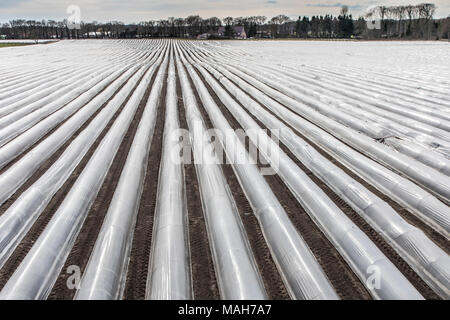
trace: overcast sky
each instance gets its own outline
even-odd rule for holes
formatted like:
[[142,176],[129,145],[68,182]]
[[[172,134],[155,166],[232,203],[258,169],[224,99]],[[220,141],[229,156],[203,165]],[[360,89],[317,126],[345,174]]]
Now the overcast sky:
[[[5,22],[15,18],[34,19],[63,19],[69,16],[66,12],[68,5],[78,5],[81,10],[81,17],[83,21],[104,21],[118,20],[127,23],[166,18],[171,16],[178,17],[185,17],[192,14],[198,14],[205,17],[217,16],[221,18],[228,16],[264,15],[270,17],[279,14],[285,14],[293,18],[301,15],[338,14],[342,5],[348,5],[352,14],[356,17],[362,15],[369,6],[376,5],[415,4],[426,1],[405,0],[401,1],[393,0],[342,0],[342,3],[337,0],[163,0],[41,0],[0,0],[0,21]],[[450,13],[450,0],[430,0],[437,5],[436,17],[447,17]]]

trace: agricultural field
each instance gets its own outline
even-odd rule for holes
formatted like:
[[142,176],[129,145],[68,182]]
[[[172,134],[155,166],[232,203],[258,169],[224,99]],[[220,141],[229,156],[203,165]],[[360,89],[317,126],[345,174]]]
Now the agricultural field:
[[11,47],[24,46],[29,44],[12,43],[0,43],[0,48]]
[[205,41],[143,40],[79,40],[0,49],[0,299],[450,299],[450,63],[448,42]]
[[60,40],[37,39],[8,39],[6,40],[0,40],[0,44],[46,44],[56,42]]
[[11,47],[23,46],[39,44],[49,44],[54,42],[58,40],[0,40],[0,48]]

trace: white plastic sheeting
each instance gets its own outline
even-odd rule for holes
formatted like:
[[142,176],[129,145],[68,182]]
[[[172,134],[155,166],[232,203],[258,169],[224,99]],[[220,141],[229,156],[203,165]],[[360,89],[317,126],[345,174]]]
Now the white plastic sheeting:
[[[321,43],[313,42],[299,45],[292,43],[279,41],[275,43],[257,43],[248,42],[236,46],[231,43],[220,43],[221,47],[204,45],[213,49],[209,51],[216,52],[225,47],[228,56],[238,53],[246,56],[246,61],[255,62],[268,67],[274,67],[291,71],[295,74],[306,76],[305,83],[310,80],[331,80],[327,85],[334,88],[338,85],[344,84],[352,91],[353,87],[362,88],[360,94],[376,97],[375,92],[383,100],[390,101],[398,96],[403,101],[413,102],[414,106],[407,105],[408,109],[425,105],[429,107],[448,106],[448,69],[444,65],[448,59],[447,48],[443,45],[435,45],[431,43],[405,43],[390,45],[386,43],[366,44],[355,44]],[[324,55],[324,50],[333,51],[335,55]]]
[[[117,95],[109,104],[71,144],[68,148],[48,171],[16,200],[0,217],[0,267],[3,265],[50,201],[53,196],[66,180],[81,160],[100,134],[114,114],[119,108],[132,88],[137,82],[142,73],[129,80],[130,85]],[[34,152],[26,155],[21,161],[0,177],[0,181],[11,187],[19,187],[39,166],[52,152],[48,149],[53,147],[51,143],[54,140],[60,141],[61,134],[66,130],[59,130],[47,140],[35,148]],[[128,79],[133,70],[125,75],[115,84],[111,85],[111,90],[115,89]],[[28,170],[25,175],[21,175],[17,172],[24,172]]]
[[[245,51],[253,42],[196,42],[159,40],[105,41],[65,41],[38,51],[37,46],[18,50],[22,72],[14,65],[19,58],[0,53],[0,133],[11,133],[0,141],[0,168],[4,168],[0,177],[0,199],[2,203],[22,186],[18,195],[0,216],[0,266],[11,256],[54,195],[68,179],[131,92],[132,96],[90,160],[52,219],[0,294],[0,298],[44,299],[58,277],[76,238],[134,116],[140,99],[163,58],[161,54],[168,45],[177,51],[177,59],[171,61],[165,102],[166,118],[152,242],[146,292],[148,299],[189,299],[193,297],[190,268],[184,188],[183,165],[173,163],[169,151],[181,147],[171,134],[178,129],[174,61],[178,66],[186,113],[197,163],[196,167],[208,235],[221,298],[268,298],[254,260],[234,200],[219,165],[210,165],[208,160],[218,161],[211,138],[202,134],[205,128],[194,95],[198,94],[212,124],[223,130],[231,129],[209,90],[213,90],[243,128],[259,129],[246,110],[268,128],[281,130],[280,139],[298,160],[357,212],[441,298],[449,298],[449,255],[420,231],[403,219],[387,204],[324,157],[298,136],[299,132],[350,170],[448,238],[449,208],[423,188],[431,190],[448,204],[449,200],[444,194],[448,181],[437,179],[449,174],[450,134],[446,128],[450,115],[448,68],[396,68],[374,63],[369,70],[359,54],[349,58],[347,65],[336,63],[325,56],[303,55],[303,61],[321,61],[301,66],[290,50],[274,50],[275,57],[265,56],[264,52]],[[155,81],[106,217],[84,274],[78,299],[122,299],[135,222],[147,161],[166,64],[165,60]],[[280,177],[375,298],[421,298],[418,293],[367,238],[346,217],[310,179],[267,136],[250,132],[249,136],[279,171]],[[323,272],[255,165],[232,163],[232,167],[254,212],[286,289],[292,298],[321,299],[338,298]],[[73,136],[72,141],[30,187],[23,184]],[[248,155],[242,143],[219,136],[229,158],[238,145],[239,155]],[[367,275],[382,269],[382,288],[370,288]],[[73,58],[81,53],[84,59],[73,66]],[[72,97],[67,96],[82,86],[87,88]],[[96,83],[91,77],[104,74]],[[339,54],[340,44],[326,43],[336,47]],[[281,160],[272,158],[278,152]],[[276,42],[282,48],[286,42]],[[57,97],[59,105],[51,103]],[[433,62],[441,58],[433,55]]]
[[84,300],[88,299],[93,300],[120,299],[123,294],[135,223],[142,192],[149,150],[153,135],[155,125],[158,103],[163,82],[163,76],[166,70],[168,56],[166,51],[164,60],[159,69],[133,141],[103,224],[81,282],[76,295],[76,299]]
[[187,223],[187,211],[184,184],[184,166],[182,162],[177,163],[173,157],[176,152],[180,150],[178,112],[177,108],[176,79],[175,65],[171,54],[167,83],[166,104],[166,117],[164,127],[163,146],[158,188],[158,195],[155,214],[154,229],[152,236],[152,247],[147,280],[146,299],[165,299],[176,300],[193,298],[188,244]]
[[[109,88],[114,79],[115,79],[126,70],[124,68],[112,74],[97,85],[67,105],[67,107],[59,110],[44,119],[28,130],[21,134],[13,140],[0,148],[0,169],[6,165],[32,145],[53,128],[79,110],[92,98],[99,92],[105,88],[106,93],[100,93],[99,95],[106,98],[105,100],[94,98],[97,101],[105,102],[109,96],[108,93],[111,95],[115,92]],[[89,107],[94,104],[89,103]],[[89,112],[93,109],[88,108]]]
[[[60,83],[61,85],[61,78],[63,81],[70,77],[72,73],[71,71],[65,70],[64,69],[52,76],[46,78],[47,82],[39,85],[32,83],[27,85],[22,88],[22,86],[15,89],[12,89],[5,93],[0,95],[0,117],[10,112],[5,111],[6,106],[10,107],[12,103],[17,103],[20,101],[21,105],[26,104],[28,99],[30,95],[39,94],[43,97],[48,94],[52,92],[56,88],[61,88]],[[41,94],[43,90],[46,94]]]
[[[260,62],[253,64],[251,69],[248,67],[249,63],[243,64],[240,58],[232,60],[234,65],[242,71],[252,76],[263,74],[265,79],[269,79],[274,80],[277,88],[290,97],[302,102],[324,114],[331,115],[334,119],[366,134],[373,138],[381,138],[394,135],[388,131],[391,131],[411,137],[446,155],[450,155],[450,134],[446,131],[400,115],[384,110],[380,110],[375,107],[356,98],[349,98],[340,91],[334,92],[324,88],[313,85],[309,82],[301,81],[297,80],[299,73],[289,73]],[[339,109],[343,108],[347,114],[343,116],[341,112],[336,112],[337,108]],[[214,60],[216,63],[223,64],[223,58]],[[324,102],[330,104],[332,108],[327,108],[321,103]],[[359,115],[360,120],[355,120],[353,115]],[[439,111],[440,115],[443,115],[442,107]],[[383,131],[381,126],[387,128]],[[379,114],[379,116],[372,114],[373,113]],[[344,102],[341,100],[344,96]],[[431,150],[431,154],[435,153]],[[427,165],[431,165],[428,161]]]
[[[411,121],[395,114],[391,119],[384,118],[380,115],[375,114],[371,112],[373,110],[367,110],[344,103],[338,103],[340,109],[347,114],[351,114],[359,118],[363,121],[370,121],[378,124],[388,129],[392,132],[389,136],[396,136],[408,139],[426,147],[430,151],[431,155],[438,153],[445,155],[450,155],[450,137],[447,132],[442,130],[425,125],[416,121]],[[386,112],[383,112],[383,116],[386,117]],[[406,121],[407,125],[403,125]]]
[[[375,164],[366,157],[350,148],[311,123],[303,119],[263,93],[269,91],[274,90],[260,83],[254,85],[262,88],[263,92],[249,85],[223,68],[216,66],[223,73],[252,95],[256,100],[264,105],[276,114],[281,113],[281,117],[306,136],[312,139],[320,138],[319,145],[324,145],[328,149],[335,149],[337,154],[343,153],[337,158],[343,158],[346,163],[351,163],[353,167],[376,186],[380,188],[389,195],[404,204],[435,229],[447,234],[450,229],[450,208],[413,183],[380,165]],[[385,159],[394,161],[412,175],[425,177],[427,181],[437,189],[447,190],[450,186],[444,182],[450,178],[445,176],[430,168],[415,162],[412,159],[398,153],[393,154],[387,147],[378,148],[383,146],[356,132],[337,123],[306,107],[299,111],[303,116],[315,124],[325,129],[353,146],[360,146],[359,150],[364,154],[372,155],[372,151],[379,151],[387,157]],[[297,102],[289,101],[295,105]],[[280,97],[281,102],[284,97]],[[297,111],[297,108],[292,108]]]
[[54,92],[56,88],[62,88],[62,84],[65,80],[83,72],[87,69],[92,68],[92,71],[95,71],[95,67],[100,68],[113,68],[123,63],[125,64],[127,60],[138,60],[141,55],[131,52],[126,52],[126,55],[119,55],[109,59],[105,62],[99,63],[99,61],[93,60],[87,60],[88,64],[83,68],[77,67],[74,65],[69,67],[67,66],[61,66],[58,70],[44,76],[38,76],[30,82],[25,84],[22,83],[18,86],[0,94],[0,116],[5,113],[5,107],[11,108],[11,103],[19,103],[19,106],[25,105],[31,102],[36,101],[36,97],[44,97],[49,94]]
[[[318,186],[313,183],[305,173],[301,171],[291,159],[279,149],[272,140],[253,134],[253,132],[259,132],[260,127],[222,90],[216,85],[212,85],[218,95],[247,132],[254,143],[258,142],[260,149],[268,159],[276,156],[279,168],[278,173],[296,196],[298,200],[339,251],[375,298],[386,299],[421,299],[421,296],[408,281],[357,226],[332,202]],[[248,105],[252,102],[240,89],[227,85],[227,89],[241,101],[243,105]],[[370,285],[370,276],[373,269],[379,270],[380,278],[380,284],[379,288]],[[211,85],[210,76],[206,73],[202,73]],[[223,79],[220,74],[215,73],[215,77]]]
[[0,43],[5,43],[24,44],[43,44],[47,43],[56,42],[60,40],[53,40],[45,39],[37,40],[39,39],[33,40],[25,39],[21,40],[15,39],[11,39],[13,40],[0,40]]
[[426,166],[418,161],[399,153],[393,153],[391,149],[386,146],[375,142],[368,137],[342,125],[331,119],[317,112],[312,110],[303,104],[271,88],[260,81],[264,82],[275,87],[278,86],[276,82],[265,78],[261,75],[255,75],[250,77],[236,70],[232,67],[225,67],[231,70],[253,85],[261,90],[266,94],[287,106],[320,127],[357,149],[362,153],[406,175],[425,187],[446,201],[450,201],[450,177],[444,175],[436,170]]
[[[115,91],[122,83],[115,83],[115,84],[90,101],[82,111],[73,117],[59,128],[47,139],[34,148],[5,172],[0,177],[0,183],[5,186],[0,191],[0,203],[6,201],[39,167],[43,163],[81,126]],[[0,149],[5,158],[0,156],[0,165],[4,167],[13,157],[17,156],[19,152],[23,151],[23,147],[30,145],[30,140],[34,140],[37,136],[26,134],[17,138],[17,142],[14,141]],[[121,90],[121,92],[113,99],[109,105],[120,106],[120,101],[124,102],[130,91]],[[131,90],[140,78],[134,77],[133,81],[126,85],[127,90]],[[136,70],[135,66],[120,79],[124,81]],[[37,131],[46,130],[45,127],[48,123],[44,121],[44,129],[40,124]],[[83,101],[87,102],[90,97],[84,97]],[[30,130],[32,134],[36,134],[36,130]]]
[[[372,105],[360,101],[355,98],[349,99],[345,96],[342,103],[342,93],[330,92],[323,88],[311,85],[310,83],[299,82],[296,84],[295,78],[288,78],[283,72],[280,76],[276,76],[277,72],[273,69],[271,73],[264,72],[264,76],[275,81],[285,94],[297,100],[302,101],[298,96],[297,92],[301,92],[307,95],[312,95],[317,98],[310,100],[309,106],[312,106],[319,101],[328,101],[332,108],[336,109],[336,106],[348,110],[347,114],[353,117],[354,114],[364,115],[365,121],[374,124],[373,120],[380,125],[386,126],[394,121],[395,125],[390,125],[387,129],[394,130],[401,130],[403,126],[412,128],[409,133],[410,135],[422,133],[421,138],[424,142],[431,144],[440,142],[443,147],[449,147],[450,135],[447,131],[432,126],[419,121],[415,120],[384,110],[379,110]],[[252,75],[254,71],[242,68],[238,69]],[[381,118],[385,121],[380,123]],[[374,138],[378,137],[368,134]],[[256,69],[261,72],[260,68]],[[400,123],[400,129],[398,126]]]
[[99,190],[123,138],[124,137],[138,107],[140,101],[150,81],[155,69],[155,64],[148,70],[122,111],[110,129],[101,142],[83,171],[46,227],[27,255],[6,284],[0,293],[0,299],[43,299],[47,297],[70,251],[96,195]]
[[387,138],[383,140],[385,144],[393,148],[399,152],[419,161],[439,171],[448,176],[450,176],[450,159],[442,155],[434,153],[428,149],[421,146],[416,143],[404,139],[394,138]]
[[[37,81],[33,81],[25,84],[23,86],[14,88],[14,87],[9,88],[9,90],[4,90],[3,86],[0,90],[0,98],[2,102],[6,101],[10,98],[19,97],[26,97],[26,92],[27,92],[38,87],[45,87],[45,84],[41,83]],[[73,70],[68,66],[56,68],[47,68],[47,72],[44,77],[51,83],[55,83],[58,77],[63,76],[66,74],[70,74]],[[4,85],[8,85],[12,78],[9,74],[4,74],[4,80],[0,85]],[[35,79],[44,76],[41,72]],[[27,74],[33,73],[32,71]]]
[[[309,107],[332,119],[333,119],[345,125],[361,132],[373,138],[382,138],[389,135],[389,131],[378,125],[370,122],[370,124],[350,115],[344,114],[335,108],[333,108],[326,104],[313,98],[306,94],[285,86],[282,79],[277,79],[275,88],[281,91],[286,95],[303,103]],[[242,72],[244,70],[253,76],[258,72],[253,72],[239,66],[235,67]],[[225,65],[222,62],[221,65]]]
[[[430,286],[444,298],[449,299],[450,275],[448,268],[450,264],[450,257],[427,237],[421,230],[409,224],[394,211],[391,207],[337,167],[299,137],[279,120],[261,107],[256,103],[252,103],[248,100],[242,100],[244,106],[271,129],[280,129],[280,139],[307,167],[324,181],[342,198],[380,233]],[[232,84],[223,78],[216,72],[215,74],[229,91],[233,93],[237,90]],[[220,92],[220,87],[213,86],[214,89]],[[205,74],[207,81],[211,83],[207,75]]]
[[[136,61],[131,60],[122,68],[115,72],[92,88],[78,97],[63,108],[53,113],[38,123],[34,126],[17,137],[12,141],[0,148],[0,168],[3,167],[34,143],[60,123],[75,113],[74,118],[78,119],[82,113],[83,119],[87,120],[86,115],[91,115],[105,102],[114,94],[113,88],[119,88],[116,86],[112,87],[108,87],[112,80],[126,70],[132,70],[136,70]],[[79,128],[83,122],[77,120],[78,126],[73,128]],[[73,123],[74,120],[69,119],[68,122]],[[71,137],[67,133],[66,138]],[[153,52],[149,57],[153,56]]]
[[53,86],[49,85],[46,89],[42,89],[37,92],[28,93],[27,98],[16,102],[10,102],[6,101],[0,108],[0,128],[4,128],[11,123],[49,103],[62,96],[70,92],[76,88],[84,84],[96,76],[107,72],[106,74],[112,71],[101,66],[96,66],[94,67],[89,67],[81,72],[74,72],[68,77],[60,77],[57,84]]
[[221,298],[226,299],[263,299],[267,298],[263,283],[252,254],[239,217],[234,200],[221,170],[218,166],[213,144],[205,135],[205,128],[193,93],[183,66],[177,56],[177,68],[181,83],[184,104],[186,112],[186,117],[191,135],[192,150],[196,167],[208,235]]
[[450,121],[444,119],[440,119],[432,115],[427,114],[422,111],[411,110],[411,108],[405,108],[389,102],[381,101],[378,98],[370,97],[362,91],[354,87],[350,91],[347,87],[337,84],[336,82],[332,82],[333,86],[330,86],[330,83],[326,81],[321,77],[320,80],[316,80],[309,78],[304,78],[301,76],[297,76],[302,78],[305,80],[326,88],[330,90],[342,93],[350,97],[358,99],[364,102],[384,110],[390,111],[409,118],[434,126],[441,129],[450,131]]
[[80,135],[71,143],[68,149],[48,171],[16,200],[0,218],[0,266],[4,263],[11,253],[56,192],[81,160],[95,140],[124,101],[144,73],[143,69],[137,72],[133,77],[129,79],[139,66],[135,66],[125,73],[102,93],[87,104],[83,111],[72,118],[43,142],[25,156],[0,177],[0,181],[9,187],[2,195],[2,199],[7,199],[8,193],[14,192],[14,187],[18,188],[54,151],[70,137],[72,133],[102,105],[122,85],[128,80],[127,84],[122,89],[108,104]]
[[[436,96],[435,92],[432,96],[425,97],[423,96],[417,96],[413,92],[410,96],[408,91],[405,91],[405,88],[409,89],[407,86],[398,88],[398,84],[390,83],[389,86],[384,85],[378,81],[364,81],[360,75],[356,76],[347,72],[345,75],[341,73],[334,71],[323,70],[322,68],[315,68],[310,66],[302,69],[302,74],[312,77],[316,77],[330,81],[336,81],[345,85],[357,88],[363,90],[364,93],[374,98],[384,100],[388,102],[400,105],[407,108],[428,113],[433,113],[436,111],[436,107],[445,103],[442,99],[442,96]],[[435,87],[434,89],[430,91],[435,91]]]
[[[227,154],[232,160],[232,165],[259,221],[262,230],[288,290],[291,296],[296,299],[338,299],[337,295],[323,271],[306,244],[290,221],[286,213],[255,164],[247,163],[236,163],[238,159],[246,159],[240,156],[247,153],[245,148],[234,133],[221,140]],[[188,70],[197,88],[203,103],[215,127],[224,134],[233,131],[210,96],[202,82],[190,65],[186,62]]]
[[56,67],[51,67],[44,71],[44,73],[42,69],[35,70],[34,72],[30,71],[26,72],[25,75],[18,75],[14,77],[7,78],[0,83],[1,87],[0,92],[2,94],[7,94],[11,88],[16,88],[17,85],[21,85],[26,86],[37,81],[45,79],[50,75],[55,74],[53,73],[58,73],[63,70]]
[[[423,111],[422,107],[420,111],[415,110],[409,106],[399,101],[384,101],[378,97],[371,95],[368,90],[362,90],[358,88],[357,84],[351,86],[351,91],[349,87],[336,82],[336,80],[329,81],[327,77],[315,75],[314,78],[310,77],[306,77],[302,74],[296,73],[294,75],[290,73],[293,77],[329,90],[335,92],[371,105],[374,107],[401,115],[433,126],[445,130],[449,130],[450,126],[450,122],[444,118],[445,119],[439,119],[433,114],[427,113]],[[385,97],[386,100],[386,95],[382,95]]]
[[[389,97],[394,96],[403,101],[410,102],[416,104],[411,108],[416,108],[420,110],[420,106],[425,105],[435,109],[448,104],[445,99],[446,95],[444,90],[430,83],[425,83],[421,82],[411,83],[399,77],[395,77],[395,82],[389,74],[380,74],[364,72],[349,68],[345,71],[341,68],[331,71],[321,66],[304,66],[301,69],[303,72],[307,70],[311,71],[315,73],[319,72],[323,74],[335,76],[338,79],[350,80],[350,79],[356,83],[365,85],[364,89],[377,93],[381,90]],[[300,70],[297,68],[292,68],[292,66],[286,68],[292,70]],[[418,90],[422,90],[422,92],[418,92]]]
[[[0,129],[0,147],[10,141],[18,135],[31,127],[50,114],[58,110],[71,101],[88,90],[99,82],[103,80],[112,73],[111,70],[97,76],[86,82],[80,83],[78,87],[55,100],[38,109],[23,116],[22,112],[26,113],[26,109],[18,111],[22,114],[22,116],[16,119],[16,114],[14,113],[2,118],[7,120],[8,125]],[[10,115],[13,119],[9,119]]]

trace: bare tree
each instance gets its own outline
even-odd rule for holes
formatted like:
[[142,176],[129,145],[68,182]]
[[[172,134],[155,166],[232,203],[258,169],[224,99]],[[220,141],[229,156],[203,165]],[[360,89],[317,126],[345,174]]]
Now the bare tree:
[[225,25],[229,26],[233,25],[234,20],[233,17],[225,17],[223,20],[223,21],[225,24]]
[[217,17],[212,17],[206,20],[209,32],[210,31],[214,31],[216,32],[219,26],[220,27],[222,25],[222,21]]
[[407,30],[406,32],[408,35],[411,34],[413,26],[412,25],[413,19],[415,19],[418,12],[417,7],[412,5],[409,5],[405,7],[405,10],[409,20]]
[[178,37],[184,37],[185,33],[184,26],[185,26],[185,22],[183,18],[178,18],[174,20],[174,24],[177,29],[177,33]]
[[395,6],[397,7],[392,7],[392,11],[395,16],[397,19],[397,31],[399,39],[401,37],[403,33],[402,30],[402,26],[403,20],[406,14],[406,7],[404,6]]
[[274,33],[277,37],[280,33],[280,26],[285,23],[291,20],[290,19],[288,16],[281,14],[271,18],[270,23],[271,21],[274,31]]
[[[369,9],[364,17],[371,19],[382,19],[382,32],[367,32],[367,25],[363,17],[355,21],[350,14],[348,6],[342,6],[340,17],[334,17],[330,15],[298,18],[295,23],[290,20],[288,16],[280,14],[274,17],[266,24],[267,18],[263,16],[227,17],[223,19],[226,35],[232,37],[234,32],[233,25],[244,26],[248,37],[256,36],[261,29],[263,35],[268,35],[271,28],[271,34],[278,37],[287,36],[292,36],[296,29],[298,36],[309,37],[346,37],[354,35],[361,37],[379,37],[383,35],[403,37],[405,35],[414,38],[430,39],[433,37],[444,38],[448,37],[449,19],[433,19],[436,8],[434,4],[428,3],[423,3],[418,5],[398,6],[380,6]],[[204,19],[197,15],[191,15],[185,19],[172,17],[155,21],[144,21],[137,24],[124,25],[122,22],[116,21],[101,23],[95,21],[89,22],[81,22],[81,31],[69,30],[66,19],[62,21],[48,20],[32,20],[16,19],[0,25],[0,35],[9,39],[68,38],[89,37],[93,35],[100,38],[141,37],[184,37],[188,36],[193,37],[201,33],[214,31],[223,24],[217,16]]]
[[419,22],[422,26],[421,30],[422,34],[422,37],[426,35],[426,38],[429,39],[431,38],[431,27],[431,23],[430,22],[433,18],[436,8],[434,4],[430,3],[422,3],[418,5],[417,4],[419,18]]
[[185,18],[185,22],[186,24],[189,28],[189,35],[192,36],[198,35],[200,32],[200,28],[203,21],[203,20],[200,16],[196,15],[192,15]]
[[267,17],[265,16],[257,16],[257,23],[258,25],[262,25],[267,21]]

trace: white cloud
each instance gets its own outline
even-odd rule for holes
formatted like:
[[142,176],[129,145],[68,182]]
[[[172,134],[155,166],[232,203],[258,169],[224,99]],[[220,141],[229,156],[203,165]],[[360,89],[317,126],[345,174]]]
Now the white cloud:
[[[88,21],[96,20],[103,21],[120,20],[128,23],[146,20],[166,18],[170,16],[185,17],[191,14],[198,14],[204,17],[215,16],[223,17],[228,16],[265,15],[269,17],[279,14],[286,14],[294,18],[299,15],[338,14],[340,9],[340,4],[348,5],[352,14],[357,17],[364,12],[366,8],[372,5],[389,5],[413,3],[422,1],[372,0],[249,0],[244,1],[239,0],[150,0],[50,0],[0,0],[0,21],[7,21],[14,18],[37,19],[63,19],[67,17],[66,9],[70,4],[78,5],[81,9],[83,20]],[[450,4],[448,0],[434,0],[438,8],[436,17],[447,17],[450,13]]]

